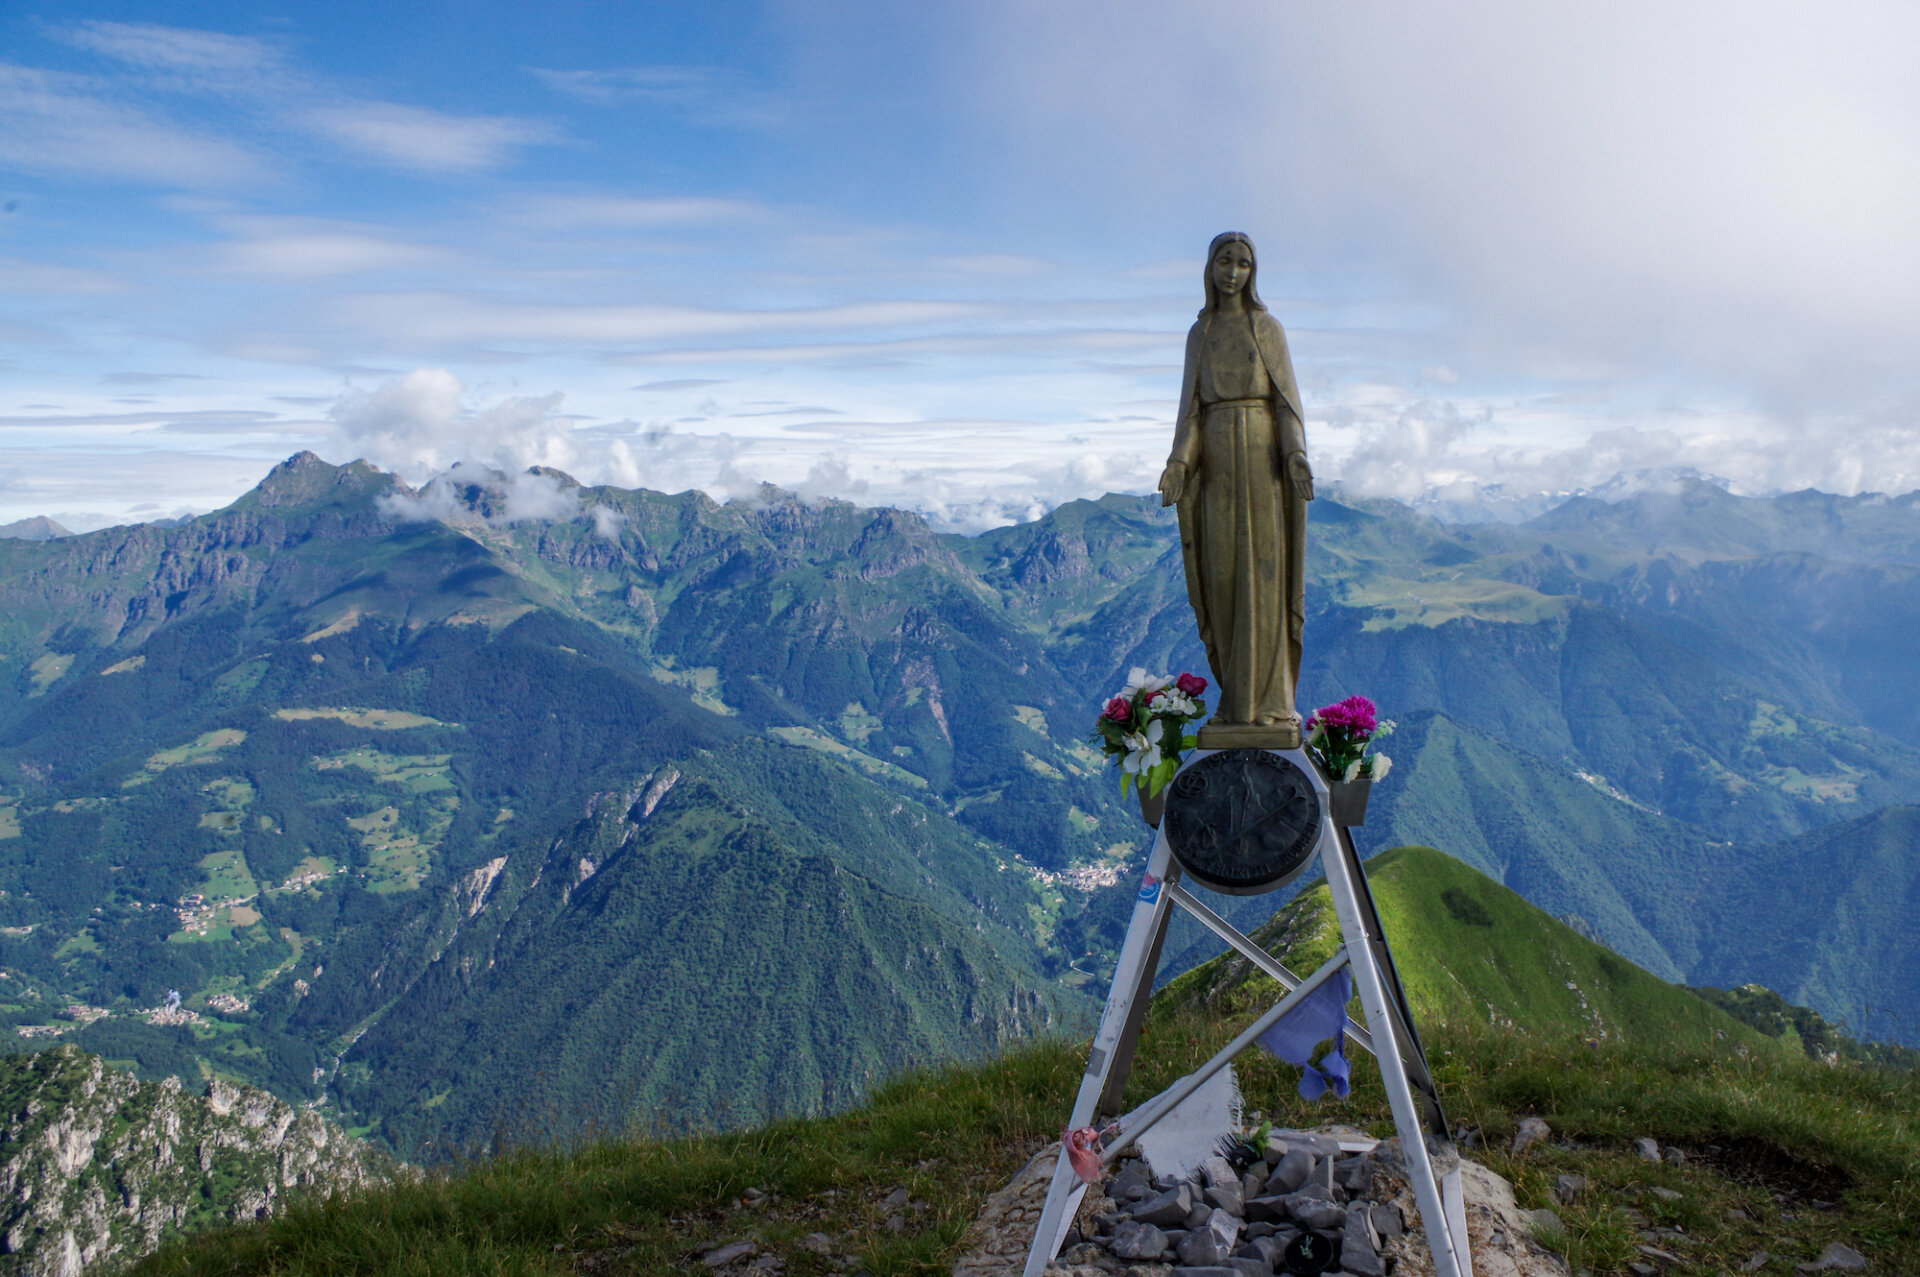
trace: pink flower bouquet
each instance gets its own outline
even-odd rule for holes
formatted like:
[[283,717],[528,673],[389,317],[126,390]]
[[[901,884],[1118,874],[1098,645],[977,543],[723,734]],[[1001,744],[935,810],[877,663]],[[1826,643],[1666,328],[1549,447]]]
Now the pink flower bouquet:
[[1394,730],[1394,722],[1379,719],[1376,706],[1366,696],[1354,695],[1314,711],[1305,722],[1305,747],[1331,780],[1383,780],[1391,768],[1391,759],[1383,753],[1372,752],[1373,744]]

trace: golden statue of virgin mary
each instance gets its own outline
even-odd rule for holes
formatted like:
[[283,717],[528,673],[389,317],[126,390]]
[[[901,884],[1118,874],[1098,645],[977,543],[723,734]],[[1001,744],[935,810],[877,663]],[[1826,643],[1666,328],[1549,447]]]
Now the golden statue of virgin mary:
[[1177,505],[1188,592],[1218,689],[1217,710],[1199,733],[1200,748],[1298,748],[1301,719],[1294,705],[1303,627],[1306,505],[1314,495],[1300,402],[1284,333],[1255,292],[1256,258],[1246,235],[1229,231],[1212,241],[1204,274],[1206,304],[1189,332],[1173,448],[1159,484],[1163,504]]

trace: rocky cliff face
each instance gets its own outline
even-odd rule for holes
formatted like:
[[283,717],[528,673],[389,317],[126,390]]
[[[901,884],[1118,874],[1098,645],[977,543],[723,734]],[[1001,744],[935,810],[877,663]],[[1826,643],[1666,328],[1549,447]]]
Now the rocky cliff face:
[[174,1079],[146,1084],[67,1044],[51,1050],[0,1059],[0,1272],[33,1277],[70,1277],[103,1260],[130,1260],[154,1248],[165,1238],[209,1224],[267,1216],[292,1194],[308,1191],[327,1193],[385,1177],[393,1167],[367,1146],[314,1114],[297,1111],[263,1091],[215,1080],[202,1097],[186,1093]]

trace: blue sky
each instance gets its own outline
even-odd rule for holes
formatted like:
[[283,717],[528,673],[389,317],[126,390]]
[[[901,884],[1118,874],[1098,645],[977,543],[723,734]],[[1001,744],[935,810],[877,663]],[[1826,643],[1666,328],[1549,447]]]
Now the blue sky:
[[0,10],[0,521],[47,512],[78,528],[224,505],[294,449],[370,458],[417,481],[457,460],[557,465],[587,480],[736,494],[765,479],[810,493],[913,506],[963,528],[1029,516],[1064,498],[1152,486],[1167,445],[1182,334],[1199,302],[1199,257],[1217,230],[1245,229],[1260,247],[1262,293],[1291,334],[1318,472],[1351,487],[1446,509],[1695,469],[1747,490],[1905,491],[1920,485],[1914,352],[1920,340],[1920,92],[1907,66],[1920,18],[1895,5],[1380,5],[930,2],[921,4],[344,4],[85,4]]

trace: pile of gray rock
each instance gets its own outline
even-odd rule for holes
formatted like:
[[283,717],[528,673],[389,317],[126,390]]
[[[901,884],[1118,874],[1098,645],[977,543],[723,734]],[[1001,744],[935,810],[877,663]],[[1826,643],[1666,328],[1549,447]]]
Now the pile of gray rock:
[[[1110,1177],[1088,1188],[1049,1277],[1238,1277],[1313,1269],[1311,1264],[1288,1264],[1287,1252],[1295,1243],[1332,1261],[1325,1270],[1331,1277],[1434,1277],[1400,1142],[1392,1138],[1377,1142],[1352,1127],[1329,1124],[1314,1131],[1272,1131],[1260,1158],[1238,1168],[1222,1158],[1181,1179],[1157,1177],[1146,1163],[1123,1157]],[[1565,1263],[1534,1240],[1535,1214],[1518,1208],[1510,1184],[1482,1165],[1429,1145],[1436,1174],[1459,1170],[1476,1277],[1569,1277]],[[1005,1187],[993,1193],[963,1239],[952,1277],[1019,1277],[1039,1222],[1060,1149],[1058,1140],[1042,1148]]]
[[1273,1277],[1277,1273],[1325,1271],[1360,1277],[1385,1277],[1383,1250],[1404,1233],[1407,1224],[1397,1204],[1367,1200],[1377,1166],[1371,1140],[1343,1140],[1327,1134],[1289,1131],[1270,1136],[1262,1157],[1239,1169],[1224,1156],[1209,1157],[1189,1179],[1155,1178],[1144,1160],[1122,1161],[1117,1174],[1103,1183],[1093,1211],[1084,1213],[1054,1266],[1068,1270],[1088,1266],[1114,1272],[1133,1264],[1167,1264],[1176,1277]]

